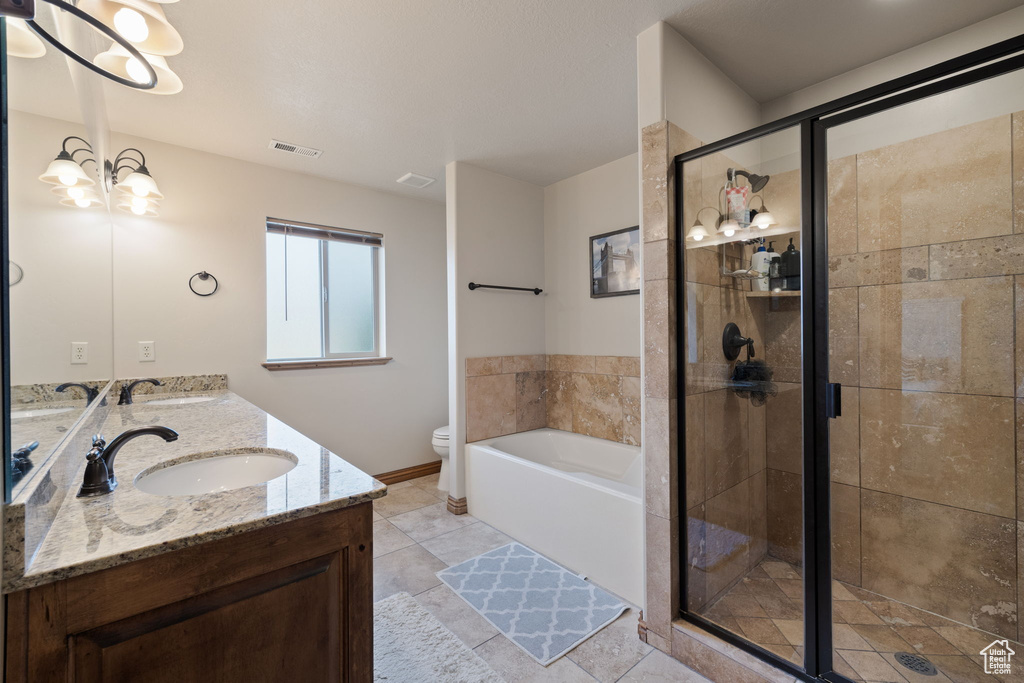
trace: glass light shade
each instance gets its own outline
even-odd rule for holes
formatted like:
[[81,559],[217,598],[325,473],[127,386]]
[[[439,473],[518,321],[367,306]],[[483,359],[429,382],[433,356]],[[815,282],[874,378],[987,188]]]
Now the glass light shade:
[[[80,0],[78,7],[96,18],[104,24],[116,30],[139,50],[153,55],[172,56],[180,53],[183,48],[183,41],[179,33],[170,24],[160,6],[149,0]],[[135,25],[138,21],[136,14],[145,23],[145,32]],[[138,40],[133,39],[144,33],[145,37]],[[122,12],[126,9],[132,12]],[[127,32],[121,32],[122,27]]]
[[741,230],[741,225],[735,220],[729,219],[722,222],[718,227],[718,232],[727,237],[733,236],[737,231]]
[[123,194],[152,199],[162,199],[165,197],[160,192],[155,182],[151,176],[146,173],[138,171],[134,171],[116,185],[117,189]]
[[[98,194],[91,188],[54,188],[53,192],[63,191],[67,194],[59,202],[61,205],[75,208],[97,208],[103,206],[104,203]],[[81,190],[81,196],[74,196],[70,194],[71,190]]]
[[752,225],[760,229],[765,229],[776,223],[776,221],[771,213],[766,208],[756,214],[752,221]]
[[[96,65],[117,75],[142,83],[148,82],[148,75],[143,66],[122,47],[116,43],[112,43],[111,47],[106,51],[99,54],[92,60]],[[169,67],[165,58],[158,55],[143,54],[153,68],[157,75],[157,83],[155,87],[140,92],[166,95],[175,94],[182,91],[183,87],[182,81]]]
[[45,55],[46,49],[42,39],[34,33],[23,19],[12,17],[6,17],[6,51],[8,56],[27,58],[39,58]]
[[69,158],[62,159],[58,158],[51,161],[44,174],[39,176],[39,180],[53,185],[74,186],[92,186],[96,184],[76,162]]
[[705,226],[699,223],[695,223],[688,231],[685,238],[688,241],[698,242],[710,236],[708,231]]
[[158,214],[156,210],[158,206],[156,202],[148,201],[143,205],[133,203],[132,198],[124,197],[119,200],[117,206],[118,210],[138,216],[156,217]]

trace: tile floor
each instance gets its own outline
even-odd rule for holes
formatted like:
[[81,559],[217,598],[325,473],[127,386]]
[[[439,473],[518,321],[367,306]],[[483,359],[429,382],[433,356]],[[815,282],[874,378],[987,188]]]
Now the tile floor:
[[666,683],[709,683],[707,679],[668,656],[639,641],[637,637],[637,609],[630,609],[616,621],[547,667],[541,666],[508,640],[435,577],[436,572],[514,540],[468,515],[456,516],[448,513],[444,502],[447,496],[436,489],[437,475],[391,485],[388,496],[374,502],[374,601],[402,591],[408,592],[510,683],[521,681],[593,682]]
[[[996,681],[1024,681],[1024,675],[1000,676],[984,674],[979,651],[998,637],[835,580],[833,586],[834,638],[836,650],[835,670],[856,681],[894,683],[992,683]],[[798,569],[785,562],[767,558],[704,611],[704,616],[771,651],[800,664],[803,656],[802,579]],[[896,652],[919,654],[931,661],[939,671],[938,675],[924,676],[905,669],[893,658]],[[1011,641],[1011,648],[1024,654],[1024,646]]]

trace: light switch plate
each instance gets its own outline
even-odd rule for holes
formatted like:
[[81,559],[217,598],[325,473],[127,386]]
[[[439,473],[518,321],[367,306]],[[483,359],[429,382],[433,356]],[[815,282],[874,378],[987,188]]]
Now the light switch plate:
[[139,362],[155,362],[156,359],[155,354],[155,342],[151,341],[140,341],[138,344],[138,358]]
[[71,353],[70,364],[88,364],[88,342],[71,342]]

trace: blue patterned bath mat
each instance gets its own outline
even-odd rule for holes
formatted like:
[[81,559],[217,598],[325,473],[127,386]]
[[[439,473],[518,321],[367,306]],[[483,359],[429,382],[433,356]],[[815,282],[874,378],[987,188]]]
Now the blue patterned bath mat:
[[512,543],[438,572],[437,576],[457,594],[508,638],[542,665],[548,665],[616,619],[628,607],[612,595],[518,543]]

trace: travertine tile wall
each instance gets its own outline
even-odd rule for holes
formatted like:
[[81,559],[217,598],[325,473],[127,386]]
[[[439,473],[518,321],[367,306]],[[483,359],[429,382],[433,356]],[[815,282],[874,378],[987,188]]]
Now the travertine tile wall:
[[498,436],[547,427],[633,445],[640,445],[640,363],[638,357],[555,355],[531,355],[527,356],[486,357],[467,359],[467,443]]
[[[1020,640],[1018,616],[1024,606],[1024,505],[1019,487],[1024,483],[1024,166],[1024,115],[1022,111],[829,162],[830,356],[831,379],[844,385],[843,416],[832,424],[834,572],[838,579],[1003,636]],[[800,471],[774,461],[771,454],[775,417],[799,410],[799,393],[769,403],[768,505],[770,553],[798,562],[801,512],[792,503],[800,485]],[[798,324],[798,313],[768,312],[769,336],[773,316],[790,317],[781,327]]]

